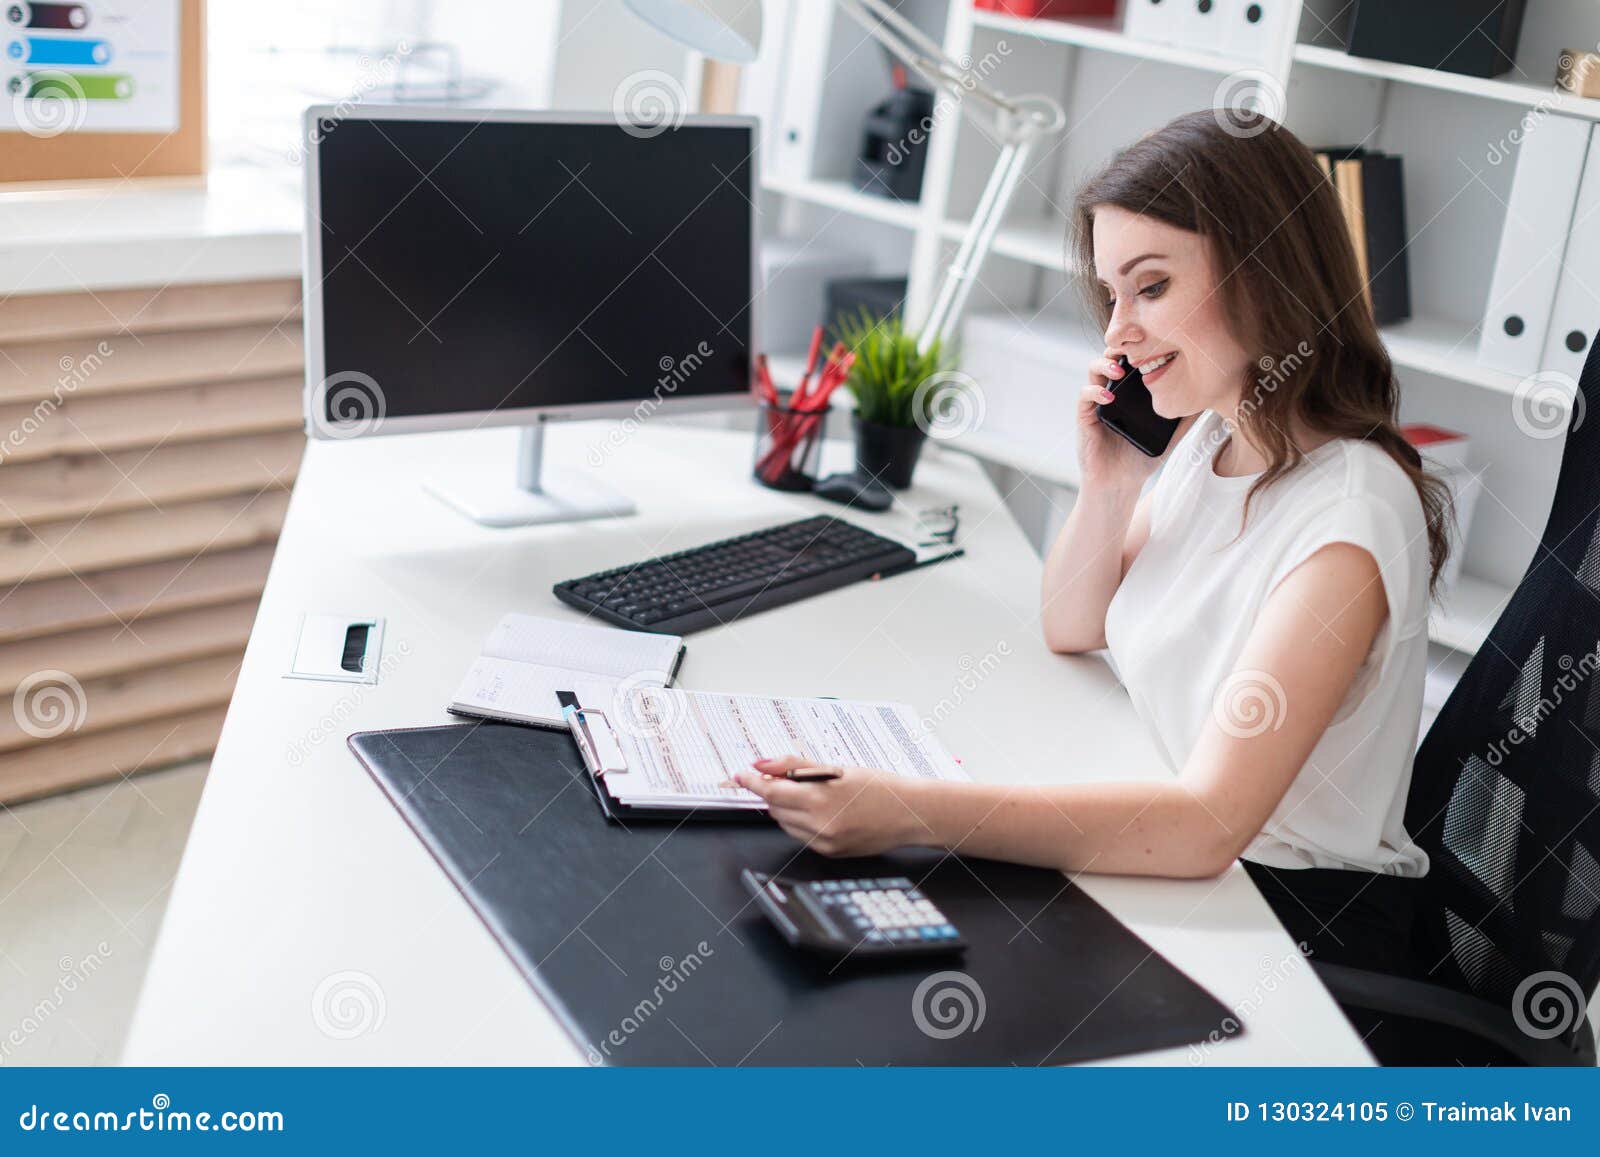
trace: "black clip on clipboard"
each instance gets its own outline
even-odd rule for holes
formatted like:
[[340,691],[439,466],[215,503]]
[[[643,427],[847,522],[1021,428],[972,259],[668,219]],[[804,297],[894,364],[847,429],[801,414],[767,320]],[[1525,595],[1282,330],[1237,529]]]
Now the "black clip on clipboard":
[[605,785],[604,778],[609,771],[625,772],[627,768],[620,743],[605,713],[593,708],[582,707],[574,693],[558,690],[557,697],[562,713],[589,775],[588,780],[602,812],[608,822],[623,824],[629,821],[648,821],[741,823],[748,824],[768,821],[766,810],[725,808],[679,808],[628,804],[617,799]]

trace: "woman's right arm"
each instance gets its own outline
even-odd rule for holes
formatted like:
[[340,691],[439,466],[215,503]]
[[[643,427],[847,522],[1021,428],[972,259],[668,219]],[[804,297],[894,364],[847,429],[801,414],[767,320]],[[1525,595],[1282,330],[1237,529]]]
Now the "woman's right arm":
[[1135,488],[1130,492],[1118,490],[1082,491],[1045,560],[1041,594],[1041,619],[1045,640],[1051,650],[1061,653],[1074,653],[1104,648],[1106,610],[1131,562],[1149,535],[1149,498]]
[[[1114,350],[1109,349],[1088,367],[1088,382],[1079,393],[1076,416],[1080,485],[1075,505],[1045,560],[1041,594],[1041,622],[1046,643],[1054,652],[1075,653],[1105,647],[1105,613],[1124,575],[1148,537],[1150,526],[1149,496],[1141,499],[1142,485],[1162,461],[1145,456],[1098,421],[1097,409],[1113,399],[1108,384],[1124,375]],[[1178,442],[1193,419],[1186,418],[1170,444]]]

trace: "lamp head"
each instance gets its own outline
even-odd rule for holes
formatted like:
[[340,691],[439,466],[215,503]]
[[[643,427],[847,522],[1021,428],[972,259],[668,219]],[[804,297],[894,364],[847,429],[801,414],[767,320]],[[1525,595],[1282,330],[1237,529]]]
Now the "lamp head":
[[648,23],[682,44],[707,56],[737,64],[749,64],[757,58],[762,32],[762,8],[760,0],[624,0],[625,6]]

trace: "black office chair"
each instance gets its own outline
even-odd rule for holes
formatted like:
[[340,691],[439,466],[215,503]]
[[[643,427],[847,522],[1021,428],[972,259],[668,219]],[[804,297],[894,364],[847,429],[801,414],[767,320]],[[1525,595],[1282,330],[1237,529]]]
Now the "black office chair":
[[1408,832],[1430,856],[1406,978],[1329,964],[1316,969],[1340,1004],[1377,1013],[1383,1022],[1369,1042],[1384,1063],[1595,1065],[1595,1040],[1583,1008],[1600,978],[1600,634],[1600,346],[1596,340],[1582,372],[1548,523],[1532,563],[1424,739],[1416,756],[1405,818]]

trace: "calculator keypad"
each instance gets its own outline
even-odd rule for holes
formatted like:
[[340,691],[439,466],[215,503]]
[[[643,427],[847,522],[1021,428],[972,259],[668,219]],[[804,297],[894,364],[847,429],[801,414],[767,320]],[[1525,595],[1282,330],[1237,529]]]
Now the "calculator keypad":
[[845,935],[872,944],[934,944],[959,941],[959,933],[939,909],[906,877],[870,879],[813,881],[804,885],[817,903]]

